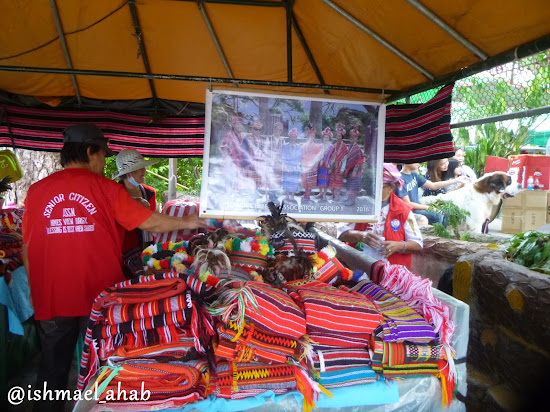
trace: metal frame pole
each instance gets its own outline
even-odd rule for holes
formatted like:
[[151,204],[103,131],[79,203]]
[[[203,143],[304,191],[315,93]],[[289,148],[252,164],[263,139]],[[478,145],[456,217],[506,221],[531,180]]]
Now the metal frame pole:
[[[321,85],[325,85],[326,84],[322,75],[318,67],[310,49],[300,28],[296,19],[293,12],[291,16],[293,26],[297,36],[312,67]],[[324,90],[325,94],[329,94],[329,90]]]
[[292,42],[292,18],[293,0],[285,0],[286,18],[286,26],[287,48],[287,79],[290,84],[293,80],[293,65]]
[[367,27],[353,16],[341,8],[330,0],[321,0],[327,5],[340,14],[346,19],[392,52],[404,61],[421,73],[430,80],[434,79],[435,76],[429,72],[390,43],[373,31]]
[[453,28],[445,22],[438,16],[422,4],[417,0],[406,0],[409,4],[421,13],[448,34],[459,43],[472,53],[478,57],[482,60],[485,60],[489,57],[484,52],[472,43],[465,38]]
[[[139,19],[137,13],[137,9],[134,0],[128,0],[128,3],[134,26],[136,36],[138,41],[139,51],[144,63],[145,69],[147,74],[151,76],[151,71],[148,58],[146,52],[143,37],[142,31],[140,26]],[[155,86],[152,78],[148,78],[153,100],[156,102],[158,98],[157,97]]]
[[45,67],[11,66],[0,66],[0,71],[43,73],[83,75],[114,77],[139,78],[164,80],[195,81],[209,83],[241,84],[246,85],[295,88],[304,88],[308,89],[346,91],[375,94],[396,94],[401,92],[397,90],[347,86],[324,84],[324,85],[313,83],[291,83],[279,81],[254,80],[250,79],[236,79],[217,77],[176,75],[162,74],[151,74],[131,72],[91,70],[73,69],[49,68]]
[[492,123],[513,119],[531,117],[539,115],[544,114],[550,113],[550,106],[542,106],[544,107],[535,108],[512,113],[505,114],[487,117],[479,119],[457,123],[451,124],[449,128],[453,129],[472,126],[483,124]]
[[[73,69],[71,58],[68,49],[65,38],[61,20],[60,19],[57,6],[56,4],[56,0],[50,0],[50,5],[55,23],[61,45],[62,49],[66,62],[68,68]],[[81,96],[75,75],[70,75],[71,80],[77,101],[78,105],[82,104]]]
[[200,11],[207,27],[214,42],[216,48],[229,77],[234,78],[233,74],[220,43],[212,25],[210,19],[204,6],[202,1],[198,0],[197,4]]

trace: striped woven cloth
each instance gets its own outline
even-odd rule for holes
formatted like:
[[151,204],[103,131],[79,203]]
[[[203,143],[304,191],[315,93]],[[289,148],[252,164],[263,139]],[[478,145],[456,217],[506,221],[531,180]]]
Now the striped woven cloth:
[[454,83],[442,88],[428,103],[420,104],[391,105],[386,108],[384,162],[408,163],[423,162],[431,160],[446,158],[454,156],[453,137],[450,130],[452,95]]
[[137,149],[145,156],[170,158],[177,157],[195,157],[203,155],[204,141],[204,117],[196,118],[165,118],[151,123],[151,117],[133,115],[104,111],[68,111],[28,108],[9,106],[1,106],[7,111],[11,128],[12,136],[5,121],[0,123],[0,146],[12,146],[12,137],[15,147],[32,150],[45,151],[60,151],[63,144],[63,131],[67,126],[82,122],[88,122],[96,124],[110,141],[110,148],[117,152],[123,149]]
[[314,350],[313,355],[314,366],[317,371],[329,371],[351,367],[365,367],[371,364],[369,352],[365,349],[355,349],[331,348],[330,349]]
[[294,339],[298,339],[306,333],[306,323],[304,313],[285,292],[260,282],[247,282],[243,287],[224,291],[214,303],[206,309],[211,315],[219,317],[222,323],[227,324],[232,320],[240,327],[244,326],[245,322],[253,323],[260,329],[268,333]]
[[224,398],[237,399],[257,395],[255,394],[271,390],[277,393],[282,393],[297,388],[295,373],[295,366],[287,364],[280,364],[268,365],[260,363],[247,363],[221,362],[216,366],[215,375],[211,380],[212,390],[216,396]]
[[[124,345],[138,348],[153,344],[177,342],[182,330],[179,326],[183,323],[193,336],[195,349],[200,352],[204,353],[206,344],[214,332],[212,320],[197,301],[194,293],[201,292],[209,294],[212,288],[204,286],[198,279],[191,279],[187,274],[171,272],[140,277],[122,282],[104,290],[94,301],[85,337],[77,388],[82,390],[99,368],[99,361],[106,358],[112,354],[116,347]],[[158,285],[162,286],[163,293],[156,295],[167,299],[166,292],[167,285],[172,284],[180,286],[182,282],[186,289],[186,303],[191,309],[187,312],[169,312],[175,316],[157,315],[162,318],[151,318],[132,321],[117,325],[110,325],[102,314],[106,305],[117,304],[123,302],[140,305],[139,298],[146,302],[152,302],[146,290],[159,291]],[[109,336],[94,344],[92,344],[94,337]],[[128,296],[123,296],[127,287]]]
[[385,342],[402,342],[406,340],[415,343],[427,343],[437,339],[437,335],[433,327],[426,320],[403,301],[387,291],[380,286],[367,280],[358,283],[352,290],[369,297],[374,300],[377,306],[384,317],[384,321],[382,325],[383,334],[381,339]]
[[197,353],[194,349],[193,338],[189,333],[188,337],[184,332],[180,337],[178,341],[159,344],[152,344],[142,348],[136,348],[132,346],[126,345],[116,348],[114,353],[108,358],[113,361],[121,361],[125,359],[140,359],[153,358],[157,359],[182,360],[185,358],[197,357]]
[[243,328],[239,328],[233,321],[226,325],[220,323],[216,328],[219,338],[219,344],[215,351],[215,355],[239,362],[247,362],[253,360],[258,362],[269,363],[273,362],[286,363],[288,359],[294,356],[298,349],[298,343],[296,340],[276,335],[270,334],[258,328],[253,324],[245,324]]
[[326,333],[335,335],[354,336],[366,339],[382,321],[383,319],[373,302],[362,295],[349,293],[335,288],[325,283],[313,280],[298,280],[285,283],[284,290],[288,291],[292,298],[298,302],[304,310],[305,314],[308,334],[315,333]]
[[186,302],[186,294],[182,293],[172,297],[148,302],[117,305],[112,305],[102,310],[102,313],[107,323],[111,325],[115,325],[139,319],[147,318],[178,311],[189,311],[191,308],[189,302]]
[[369,342],[370,336],[364,337],[345,335],[347,336],[324,333],[311,333],[307,335],[311,341],[314,348],[322,350],[325,349],[330,349],[335,347],[344,348],[356,348],[363,349],[367,347]]
[[[389,344],[385,343],[373,333],[371,340],[371,348],[372,352],[371,356],[372,364],[372,368],[376,371],[382,373],[386,377],[392,376],[392,377],[412,375],[427,375],[436,375],[439,371],[439,366],[438,361],[416,361],[411,358],[407,359],[401,358],[396,354],[401,351],[405,351],[404,343],[393,343]],[[403,359],[403,363],[396,362]],[[401,349],[396,349],[401,346]],[[392,349],[393,351],[393,358],[392,355]]]
[[[187,402],[205,399],[208,375],[207,362],[203,360],[199,361],[183,362],[177,361],[159,362],[154,359],[132,359],[119,362],[110,362],[109,366],[97,379],[98,386],[106,385],[105,390],[99,395],[99,400],[113,403],[130,400],[140,400],[129,398],[133,390],[140,394],[149,390],[148,402],[165,401],[171,398],[178,399],[184,398]],[[157,406],[163,403],[158,402]]]

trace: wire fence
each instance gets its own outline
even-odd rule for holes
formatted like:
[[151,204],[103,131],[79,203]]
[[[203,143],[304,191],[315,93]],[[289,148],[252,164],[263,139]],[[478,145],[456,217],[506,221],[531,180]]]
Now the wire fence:
[[[529,137],[524,144],[545,147],[550,135],[550,114],[546,113],[538,114],[534,116],[529,113],[529,109],[547,108],[550,113],[550,49],[540,53],[524,58],[457,81],[453,93],[453,102],[451,116],[451,123],[454,135],[458,137],[459,132],[458,128],[462,123],[480,120],[480,124],[487,123],[496,123],[489,118],[495,116],[517,113],[517,119],[498,121],[498,127],[517,130],[522,126],[527,128]],[[395,104],[414,103],[425,103],[433,97],[439,88],[413,95],[407,100],[401,99]],[[543,131],[538,130],[541,126],[545,126]],[[486,119],[485,122],[479,119]]]

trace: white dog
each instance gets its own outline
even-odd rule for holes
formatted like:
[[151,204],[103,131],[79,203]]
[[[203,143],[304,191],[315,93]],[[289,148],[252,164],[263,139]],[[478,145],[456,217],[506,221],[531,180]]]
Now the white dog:
[[492,172],[484,175],[472,184],[468,184],[461,188],[453,191],[435,196],[429,196],[420,198],[420,203],[425,204],[429,204],[439,200],[449,200],[459,207],[471,213],[466,219],[465,225],[467,230],[478,232],[482,232],[483,224],[490,218],[494,206],[499,204],[503,198],[515,196],[521,189],[521,185],[512,182],[512,178],[509,174],[502,172]]

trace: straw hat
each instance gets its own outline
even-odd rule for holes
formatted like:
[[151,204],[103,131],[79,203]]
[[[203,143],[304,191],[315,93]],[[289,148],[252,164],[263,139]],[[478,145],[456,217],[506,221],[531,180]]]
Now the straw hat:
[[116,163],[118,171],[113,175],[113,179],[119,178],[129,173],[142,169],[159,162],[159,160],[145,160],[141,154],[137,150],[133,149],[122,149],[116,157]]

